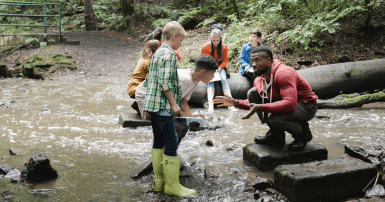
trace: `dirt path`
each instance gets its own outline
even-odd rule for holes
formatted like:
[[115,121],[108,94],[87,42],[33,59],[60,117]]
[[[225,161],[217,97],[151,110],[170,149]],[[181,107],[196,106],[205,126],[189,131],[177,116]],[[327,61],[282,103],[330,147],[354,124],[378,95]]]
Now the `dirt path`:
[[77,72],[86,72],[87,76],[116,76],[128,78],[136,64],[136,54],[142,47],[144,43],[135,43],[121,40],[106,36],[97,31],[90,32],[67,32],[63,34],[68,38],[68,41],[80,41],[80,45],[73,47],[73,50],[78,49],[80,57],[77,58],[78,69]]

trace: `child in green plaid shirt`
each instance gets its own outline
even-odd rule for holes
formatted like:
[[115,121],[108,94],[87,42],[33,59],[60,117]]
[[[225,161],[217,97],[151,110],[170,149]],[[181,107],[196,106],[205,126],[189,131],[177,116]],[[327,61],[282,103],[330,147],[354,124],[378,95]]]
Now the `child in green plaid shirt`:
[[160,48],[156,51],[149,62],[148,73],[143,85],[147,88],[147,92],[143,109],[150,114],[154,137],[152,153],[152,164],[155,178],[153,188],[154,191],[163,191],[168,194],[184,196],[197,194],[195,190],[186,188],[179,183],[180,158],[176,152],[179,144],[174,124],[174,115],[181,114],[181,94],[182,94],[176,67],[177,57],[173,51],[180,47],[186,33],[183,27],[177,21],[171,21],[164,26],[163,31],[163,43]]

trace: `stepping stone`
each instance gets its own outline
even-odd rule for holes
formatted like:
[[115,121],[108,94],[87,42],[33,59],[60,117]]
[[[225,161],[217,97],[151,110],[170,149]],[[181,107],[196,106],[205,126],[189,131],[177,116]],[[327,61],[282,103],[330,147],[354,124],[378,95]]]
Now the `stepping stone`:
[[119,124],[123,127],[132,127],[147,126],[151,126],[151,122],[148,120],[142,120],[141,116],[137,113],[127,113],[121,112],[119,118]]
[[323,146],[315,142],[309,142],[303,151],[288,151],[287,146],[283,147],[278,147],[256,144],[254,143],[246,145],[243,149],[243,159],[260,170],[272,170],[279,165],[284,164],[291,164],[304,163],[313,161],[326,160],[328,155],[327,149]]
[[288,198],[290,202],[296,202],[337,201],[351,198],[364,196],[363,190],[371,181],[375,177],[377,173],[376,167],[372,164],[350,157],[346,157],[342,159],[334,159],[315,162],[311,162],[302,164],[282,165],[277,167],[274,172],[274,188],[279,191]]

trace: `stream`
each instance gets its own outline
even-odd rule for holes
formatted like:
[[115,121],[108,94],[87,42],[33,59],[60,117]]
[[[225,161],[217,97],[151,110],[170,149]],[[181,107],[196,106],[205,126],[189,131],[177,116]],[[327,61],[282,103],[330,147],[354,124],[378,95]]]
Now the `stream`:
[[[118,124],[119,112],[133,112],[130,106],[132,100],[124,96],[125,88],[117,92],[108,90],[119,82],[111,78],[96,77],[98,78],[81,78],[74,80],[45,81],[9,78],[0,81],[0,164],[10,164],[21,171],[24,164],[35,154],[44,154],[50,159],[52,167],[58,171],[59,176],[56,181],[26,186],[26,189],[51,188],[55,191],[43,201],[133,201],[184,200],[188,199],[150,192],[153,175],[146,176],[139,180],[132,180],[128,175],[136,166],[151,158],[149,154],[153,139],[151,127],[123,128]],[[207,130],[188,133],[179,146],[178,153],[185,164],[203,167],[196,177],[181,177],[181,183],[187,187],[196,189],[199,195],[188,198],[194,201],[253,201],[253,194],[242,191],[250,181],[257,176],[272,178],[272,172],[260,172],[242,160],[242,147],[253,142],[255,135],[264,135],[268,129],[266,125],[261,125],[256,114],[250,120],[240,120],[246,111],[232,112],[224,108],[217,108],[214,113],[221,117],[225,127],[214,130]],[[384,144],[385,110],[381,109],[355,110],[351,109],[347,110],[324,109],[318,111],[316,117],[309,122],[315,141],[326,147],[329,153],[328,159],[341,157],[344,153],[343,142],[370,149],[375,145]],[[209,147],[204,143],[208,139],[213,140],[215,146]],[[11,147],[18,155],[9,157],[8,152]],[[289,143],[292,139],[288,133],[285,140]],[[232,145],[234,151],[225,149]]]

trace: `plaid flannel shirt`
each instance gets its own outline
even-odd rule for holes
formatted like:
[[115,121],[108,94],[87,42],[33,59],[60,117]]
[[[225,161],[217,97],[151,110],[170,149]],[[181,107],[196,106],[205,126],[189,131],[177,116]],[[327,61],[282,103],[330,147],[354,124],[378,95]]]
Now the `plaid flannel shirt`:
[[147,93],[145,98],[144,107],[144,111],[151,112],[157,112],[162,109],[166,109],[169,113],[174,114],[170,104],[167,98],[162,91],[166,91],[171,90],[173,96],[178,106],[181,106],[181,89],[177,72],[177,68],[176,64],[177,58],[172,48],[166,44],[162,44],[160,48],[155,52],[151,59],[149,63],[148,69],[148,73],[144,82],[144,87],[147,87]]

